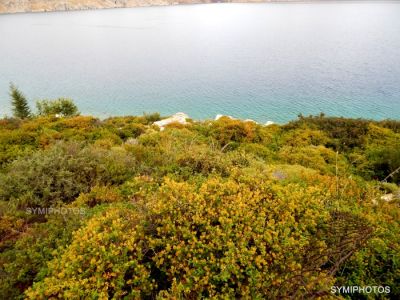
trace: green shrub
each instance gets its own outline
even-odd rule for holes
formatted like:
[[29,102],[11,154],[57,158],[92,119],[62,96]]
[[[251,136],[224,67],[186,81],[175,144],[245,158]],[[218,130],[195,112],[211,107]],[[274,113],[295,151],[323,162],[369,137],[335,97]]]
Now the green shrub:
[[146,121],[146,124],[151,124],[157,121],[161,120],[161,117],[159,113],[149,113],[151,114],[144,113],[144,115],[143,116]]
[[[69,214],[71,215],[58,215],[50,216],[47,222],[34,224],[31,228],[27,228],[26,231],[22,233],[20,237],[13,247],[1,252],[0,257],[1,272],[0,277],[0,299],[23,299],[22,295],[25,289],[31,286],[33,282],[42,279],[50,271],[46,263],[51,260],[56,252],[54,252],[58,247],[62,247],[70,243],[72,232],[80,226],[80,220],[81,216]],[[19,230],[23,229],[22,225]]]
[[319,170],[323,173],[328,174],[336,174],[336,160],[341,173],[345,170],[346,163],[341,155],[337,155],[334,151],[323,146],[315,146],[297,147],[285,146],[278,152],[278,156],[280,160],[289,164],[298,164],[308,168]]
[[30,156],[16,160],[8,166],[6,173],[0,176],[0,199],[17,202],[19,207],[25,207],[29,205],[40,206],[45,206],[58,201],[66,202],[70,202],[76,198],[81,192],[88,192],[95,185],[117,184],[121,183],[135,173],[136,161],[121,148],[115,148],[108,150],[91,146],[87,147],[74,143],[65,144],[60,143],[49,149],[36,152]]
[[218,120],[210,123],[210,126],[206,134],[211,137],[219,143],[220,147],[227,147],[228,145],[232,145],[232,149],[236,147],[238,143],[245,142],[261,142],[262,136],[260,133],[260,126],[253,122],[244,122],[240,120],[233,120],[226,117],[223,117]]
[[55,100],[41,100],[36,102],[36,106],[38,111],[38,115],[41,116],[45,116],[58,115],[64,117],[70,117],[79,115],[78,107],[74,104],[73,100],[64,98],[59,98]]
[[400,265],[400,212],[398,203],[384,203],[380,206],[374,207],[372,213],[368,212],[372,210],[369,206],[364,214],[370,217],[369,218],[376,229],[374,236],[368,241],[366,247],[355,253],[340,269],[337,278],[337,285],[343,285],[350,286],[354,285],[363,286],[389,286],[391,290],[389,295],[381,295],[387,297],[387,299],[398,299],[400,296]]

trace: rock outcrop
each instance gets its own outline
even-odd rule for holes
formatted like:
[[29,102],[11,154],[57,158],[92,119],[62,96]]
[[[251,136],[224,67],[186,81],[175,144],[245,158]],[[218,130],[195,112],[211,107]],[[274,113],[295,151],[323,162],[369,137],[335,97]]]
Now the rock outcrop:
[[267,121],[264,125],[264,126],[268,126],[276,124],[272,121]]
[[185,125],[188,123],[187,120],[190,117],[186,114],[181,112],[179,112],[170,117],[153,123],[153,124],[159,126],[161,131],[164,130],[167,125],[174,123]]
[[222,118],[223,117],[228,118],[232,120],[236,120],[237,119],[233,117],[228,115],[217,114],[215,118],[215,122],[216,121]]
[[268,2],[268,0],[250,0],[246,1],[240,0],[0,0],[0,13],[32,12],[58,11],[73,10],[95,9],[110,8],[123,8],[130,7],[153,6],[167,5],[188,4],[213,3],[218,2]]
[[[224,117],[224,118],[228,118],[232,120],[240,120],[229,115],[227,115],[217,114],[215,118],[215,122],[216,121]],[[246,119],[242,121],[245,122],[251,122],[256,124],[260,124],[256,121],[251,119]],[[276,124],[272,121],[268,121],[262,126],[268,126]]]

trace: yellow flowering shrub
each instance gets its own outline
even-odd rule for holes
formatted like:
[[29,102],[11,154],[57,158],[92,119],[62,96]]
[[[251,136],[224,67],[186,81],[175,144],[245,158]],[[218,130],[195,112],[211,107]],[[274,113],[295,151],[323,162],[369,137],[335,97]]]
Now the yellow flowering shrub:
[[234,144],[240,142],[259,142],[261,139],[261,127],[254,122],[244,122],[237,120],[231,119],[227,117],[223,117],[215,121],[210,123],[210,126],[208,134],[216,140],[221,146],[225,146],[229,143]]
[[269,179],[248,181],[238,176],[237,180],[210,178],[199,186],[173,181],[167,178],[157,190],[147,190],[144,194],[137,188],[132,198],[134,207],[114,205],[92,219],[73,235],[73,241],[48,265],[52,273],[42,281],[35,284],[26,294],[31,299],[54,297],[71,298],[88,297],[117,299],[127,296],[137,298],[152,294],[164,298],[233,298],[237,297],[252,298],[310,296],[327,289],[334,279],[323,266],[333,256],[329,249],[338,246],[319,237],[326,234],[326,225],[333,221],[329,210],[321,211],[321,207],[325,206],[323,194],[320,189],[313,187],[306,188],[294,183],[282,187],[273,186]]
[[109,203],[113,203],[121,201],[122,197],[118,190],[114,187],[108,186],[95,186],[87,193],[81,193],[77,199],[71,204],[77,207],[84,206],[93,207],[100,204]]
[[[388,177],[386,185],[379,182],[400,166],[400,121],[377,122],[339,118],[303,117],[286,125],[267,126],[225,118],[215,121],[193,121],[184,126],[174,124],[162,131],[151,124],[161,117],[157,114],[134,117],[118,117],[101,120],[93,117],[12,119],[0,119],[0,295],[1,299],[165,299],[329,299],[331,285],[391,285],[393,299],[400,294],[396,284],[400,279],[398,187],[400,172]],[[26,214],[27,208],[64,207],[68,214]]]
[[280,160],[289,164],[298,164],[310,168],[314,169],[319,170],[323,173],[335,174],[336,166],[336,160],[341,171],[345,170],[345,164],[343,156],[339,155],[337,156],[333,150],[320,145],[316,146],[311,145],[311,146],[300,147],[286,146],[282,147],[278,153],[278,156]]
[[53,297],[68,299],[86,299],[90,298],[101,299],[119,299],[125,296],[138,299],[150,293],[153,285],[150,279],[150,270],[142,260],[147,250],[139,238],[143,232],[137,232],[138,214],[128,207],[113,207],[101,214],[94,217],[83,227],[74,233],[72,243],[62,251],[58,258],[49,263],[50,274],[41,282],[36,283],[26,293],[27,299],[48,299]]
[[168,279],[171,285],[168,290],[162,291],[161,295],[170,298],[226,297],[231,298],[244,297],[261,299],[266,297],[279,298],[300,295],[310,295],[332,283],[333,278],[321,268],[330,254],[326,242],[315,238],[316,233],[323,231],[321,225],[329,222],[331,217],[327,211],[321,211],[319,207],[324,206],[322,194],[317,188],[300,188],[296,184],[276,190],[270,188],[269,182],[256,181],[249,185],[232,181],[222,182],[217,179],[210,179],[197,190],[187,184],[167,181],[155,197],[164,199],[164,201],[153,201],[149,204],[152,214],[158,216],[155,221],[154,236],[149,243],[155,254],[154,261]]

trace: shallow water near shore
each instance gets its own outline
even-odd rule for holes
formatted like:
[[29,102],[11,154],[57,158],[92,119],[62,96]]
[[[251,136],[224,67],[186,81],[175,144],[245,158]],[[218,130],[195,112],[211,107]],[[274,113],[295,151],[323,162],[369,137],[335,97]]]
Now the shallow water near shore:
[[400,2],[374,2],[284,3],[248,4],[216,4],[28,14],[0,15],[0,115],[10,114],[8,85],[11,80],[26,94],[33,106],[35,99],[61,97],[72,97],[83,113],[104,117],[112,115],[132,115],[158,111],[165,116],[181,110],[196,119],[214,118],[216,114],[224,114],[261,121],[287,122],[300,114],[316,114],[323,112],[329,115],[378,119],[400,119]]

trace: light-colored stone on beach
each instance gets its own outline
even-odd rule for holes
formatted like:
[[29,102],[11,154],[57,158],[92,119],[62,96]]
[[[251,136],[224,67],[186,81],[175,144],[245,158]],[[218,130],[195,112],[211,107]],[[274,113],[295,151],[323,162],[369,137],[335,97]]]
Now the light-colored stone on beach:
[[250,122],[258,124],[259,123],[254,120],[250,119],[245,119],[244,122]]
[[268,121],[263,125],[265,126],[269,126],[275,124],[273,121]]
[[232,120],[236,120],[237,119],[233,117],[228,115],[217,114],[215,118],[216,121],[222,118],[223,117],[224,117],[228,118]]
[[165,129],[165,126],[169,125],[167,124],[178,123],[184,125],[188,123],[187,120],[189,117],[188,115],[182,112],[178,112],[170,117],[153,123],[153,124],[159,126],[161,131]]

